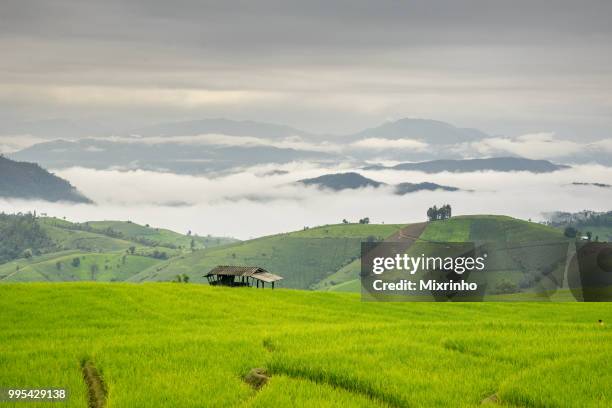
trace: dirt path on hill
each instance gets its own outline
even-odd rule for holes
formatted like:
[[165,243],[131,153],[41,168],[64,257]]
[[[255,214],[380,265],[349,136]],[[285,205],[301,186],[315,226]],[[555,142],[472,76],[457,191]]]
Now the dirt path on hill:
[[425,229],[428,223],[426,222],[411,224],[401,229],[397,232],[386,239],[384,241],[395,242],[405,242],[411,244],[418,239]]

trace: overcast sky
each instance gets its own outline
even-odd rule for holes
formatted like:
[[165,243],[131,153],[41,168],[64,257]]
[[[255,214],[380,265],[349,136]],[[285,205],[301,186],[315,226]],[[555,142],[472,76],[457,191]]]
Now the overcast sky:
[[1,0],[0,13],[0,127],[15,121],[61,118],[106,124],[111,130],[165,121],[214,117],[257,120],[289,124],[309,131],[343,133],[404,117],[432,118],[507,136],[548,131],[574,139],[611,138],[612,119],[612,2],[608,1],[368,1],[181,1]]

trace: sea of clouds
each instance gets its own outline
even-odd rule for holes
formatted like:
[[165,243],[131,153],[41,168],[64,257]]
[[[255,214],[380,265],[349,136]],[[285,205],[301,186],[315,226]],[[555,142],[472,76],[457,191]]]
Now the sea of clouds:
[[[612,188],[572,185],[573,182],[604,183],[612,181],[612,168],[596,165],[576,165],[571,168],[547,174],[490,172],[430,174],[392,170],[367,171],[351,168],[346,164],[323,168],[310,163],[292,163],[278,166],[260,166],[243,169],[231,174],[215,178],[138,170],[129,171],[74,168],[55,171],[57,175],[68,180],[96,203],[91,205],[15,200],[0,200],[0,211],[11,212],[35,211],[76,221],[97,220],[127,220],[171,229],[183,233],[190,230],[202,235],[207,234],[236,237],[242,239],[295,230],[308,226],[338,223],[345,219],[352,221],[368,216],[373,223],[406,223],[424,221],[427,208],[433,205],[452,204],[454,214],[503,214],[525,219],[542,220],[542,213],[554,211],[609,210],[612,199]],[[333,192],[296,184],[295,180],[346,171],[356,171],[365,176],[390,185],[386,187]],[[458,192],[436,191],[419,192],[400,196],[394,194],[392,185],[402,182],[417,182],[427,181],[460,188]]]

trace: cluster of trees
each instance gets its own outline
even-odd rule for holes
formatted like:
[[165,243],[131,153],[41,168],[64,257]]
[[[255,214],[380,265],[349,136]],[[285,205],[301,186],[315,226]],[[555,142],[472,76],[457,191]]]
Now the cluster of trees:
[[[130,246],[125,252],[126,254],[150,257],[155,259],[159,259],[164,260],[169,259],[169,255],[164,251],[160,251],[156,249],[151,252],[145,252],[141,251],[138,253],[136,253],[136,247],[134,246]],[[125,254],[122,258],[122,263],[124,263],[125,265],[126,256]]]
[[178,274],[173,281],[173,282],[178,283],[188,283],[190,278],[189,277],[189,276],[183,273],[184,274]]
[[452,208],[448,203],[438,208],[436,205],[435,205],[427,210],[427,217],[429,221],[443,220],[451,218],[452,214]]
[[153,252],[147,255],[148,256],[157,259],[165,260],[168,259],[168,256],[166,252],[162,251],[154,250]]
[[31,213],[23,214],[10,214],[0,213],[0,263],[7,262],[22,257],[28,258],[48,251],[54,248],[55,244],[38,223],[36,215]]
[[[370,221],[369,217],[366,217],[359,219],[358,223],[361,224],[369,224],[370,222]],[[343,224],[347,224],[351,223],[346,219],[343,219],[342,222]]]

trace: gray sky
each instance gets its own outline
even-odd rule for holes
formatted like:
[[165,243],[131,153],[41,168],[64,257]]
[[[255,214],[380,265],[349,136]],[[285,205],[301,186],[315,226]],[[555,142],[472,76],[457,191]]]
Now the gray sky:
[[433,1],[414,2],[390,1],[179,1],[1,0],[0,15],[0,127],[19,120],[67,118],[88,123],[104,123],[110,130],[172,120],[222,117],[284,123],[315,132],[350,132],[402,117],[432,118],[508,136],[537,132],[556,132],[559,136],[577,139],[611,138],[612,119],[612,1]]

